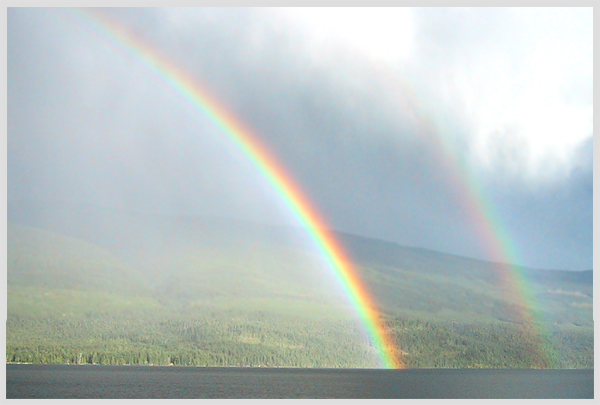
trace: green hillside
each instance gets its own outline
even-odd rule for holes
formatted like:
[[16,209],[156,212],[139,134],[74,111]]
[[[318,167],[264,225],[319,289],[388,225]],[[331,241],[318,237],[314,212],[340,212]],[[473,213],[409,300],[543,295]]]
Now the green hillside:
[[[254,241],[220,243],[216,242],[179,245],[170,249],[144,249],[144,261],[139,260],[140,250],[136,248],[130,256],[122,254],[123,244],[112,253],[108,249],[74,237],[32,227],[8,223],[8,315],[31,316],[90,316],[94,314],[165,314],[176,315],[220,311],[288,313],[307,317],[348,316],[349,311],[342,295],[320,281],[322,271],[327,271],[314,254],[283,246],[277,248]],[[132,239],[131,246],[141,245],[139,241]]]
[[[7,279],[7,361],[84,362],[115,364],[275,365],[333,367],[378,367],[376,350],[370,346],[354,311],[334,275],[300,229],[233,220],[161,216],[92,209],[88,207],[36,210],[37,218],[9,207]],[[412,367],[593,367],[592,272],[516,268],[337,232],[336,237],[346,249],[355,269],[379,307],[380,316],[396,340],[405,364]],[[529,295],[529,301],[507,294],[503,280],[515,280],[513,274],[524,276],[519,285]],[[519,316],[524,312],[541,325],[532,326]]]
[[[327,268],[301,230],[288,227],[268,226],[246,221],[211,218],[182,217],[126,212],[79,205],[42,205],[29,203],[9,206],[9,218],[32,226],[9,225],[9,286],[38,286],[52,279],[52,287],[85,289],[95,285],[97,291],[112,293],[134,291],[160,301],[165,310],[190,311],[227,309],[254,310],[313,314],[336,313],[348,304],[334,280],[332,270]],[[535,309],[539,316],[550,321],[567,322],[589,321],[592,317],[592,272],[541,270],[507,266],[341,233],[336,235],[354,261],[354,267],[369,288],[384,315],[455,320],[518,320],[515,315]],[[514,274],[522,275],[525,282],[512,283],[531,296],[527,303],[535,308],[522,308],[526,301],[508,296],[505,291],[506,283],[514,280]],[[29,272],[41,273],[29,277]]]
[[347,316],[350,310],[347,306],[341,292],[321,281],[322,276],[328,269],[312,254],[283,246],[275,247],[261,243],[246,242],[225,246],[202,246],[184,249],[162,257],[154,262],[154,273],[166,275],[162,283],[153,291],[161,301],[179,308],[187,312],[205,309],[212,311],[222,310],[233,311],[259,311],[319,318],[325,316]]
[[73,317],[116,313],[137,313],[141,311],[152,311],[158,309],[157,304],[151,297],[148,284],[140,272],[107,250],[85,241],[56,233],[9,222],[7,232],[7,308],[9,316],[38,317]]
[[[518,313],[535,311],[537,315],[549,321],[566,322],[583,322],[592,320],[593,294],[592,271],[568,271],[533,269],[516,266],[508,266],[431,251],[423,249],[403,247],[393,243],[338,233],[338,237],[347,247],[360,271],[382,308],[392,315],[461,320],[476,319],[481,320],[490,319],[516,321]],[[531,295],[526,302],[521,296],[513,300],[506,291],[507,284],[518,292]]]
[[79,239],[27,226],[15,224],[9,222],[7,228],[8,284],[12,286],[46,286],[50,288],[71,288],[89,290],[101,290],[109,292],[132,293],[146,289],[145,281],[139,271],[108,251],[93,244]]
[[[111,250],[77,238],[28,226],[8,223],[8,275],[9,312],[30,313],[62,313],[98,311],[110,312],[120,308],[126,311],[158,311],[164,313],[192,313],[223,310],[258,311],[309,316],[348,315],[351,310],[341,290],[334,282],[332,272],[312,250],[235,237],[227,241],[222,233],[217,241],[197,237],[195,243],[179,244],[153,249],[134,239]],[[491,263],[420,249],[403,247],[387,242],[340,234],[338,239],[346,245],[355,262],[355,267],[385,316],[427,319],[519,321],[514,315],[532,308],[521,308],[523,300],[511,301],[503,289],[503,272],[512,271],[525,275],[526,284],[520,284],[523,290],[534,295],[537,314],[547,320],[562,322],[583,322],[591,320],[593,298],[591,272],[575,272],[506,267]]]

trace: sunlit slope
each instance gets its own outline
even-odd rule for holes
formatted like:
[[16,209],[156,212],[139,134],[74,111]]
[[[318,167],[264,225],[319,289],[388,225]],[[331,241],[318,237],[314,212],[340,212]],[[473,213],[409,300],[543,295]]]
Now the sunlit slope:
[[21,225],[15,224],[9,222],[7,227],[8,283],[12,285],[43,286],[62,288],[97,289],[128,293],[138,291],[144,288],[142,278],[138,271],[127,264],[107,250],[82,240],[52,232]]
[[[8,234],[8,276],[9,314],[30,316],[92,316],[96,314],[167,316],[188,316],[199,317],[223,312],[284,314],[314,318],[330,317],[347,318],[354,315],[341,293],[332,282],[320,257],[305,250],[259,242],[238,235],[227,239],[220,231],[221,237],[188,239],[185,243],[176,241],[182,237],[173,235],[169,238],[173,244],[156,247],[131,235],[127,243],[123,242],[112,248],[102,247],[81,239],[33,227],[9,223]],[[102,237],[107,240],[112,236],[108,233]]]
[[9,207],[9,217],[20,222],[80,239],[110,252],[124,262],[140,270],[149,289],[148,294],[161,303],[162,307],[172,315],[200,316],[217,311],[261,312],[300,315],[307,317],[340,316],[354,316],[339,288],[332,283],[333,276],[322,260],[307,243],[307,236],[299,229],[265,225],[247,221],[134,213],[73,204],[65,205],[25,203]]
[[288,247],[249,241],[245,242],[238,241],[228,245],[218,244],[189,247],[163,255],[154,262],[153,273],[165,275],[163,282],[155,288],[155,294],[162,301],[183,311],[194,313],[205,310],[212,312],[222,310],[238,312],[249,311],[302,315],[310,317],[334,316],[347,316],[351,312],[341,293],[334,285],[323,280],[324,272],[329,271],[314,254]]
[[7,228],[7,298],[9,315],[19,315],[39,317],[54,316],[75,316],[129,312],[150,311],[156,309],[156,304],[148,295],[148,286],[139,271],[104,249],[85,241],[53,232],[16,224],[9,222]]
[[[225,311],[235,313],[275,313],[317,317],[348,314],[348,306],[330,271],[300,228],[270,226],[239,220],[135,214],[86,206],[23,205],[9,207],[9,218],[31,226],[9,226],[9,312],[17,308],[15,298],[18,292],[27,288],[42,289],[45,295],[54,289],[90,298],[81,291],[117,295],[105,305],[79,303],[79,307],[90,307],[112,311],[110,303],[128,302],[147,313],[192,316]],[[523,301],[509,302],[504,292],[501,272],[507,269],[497,264],[340,233],[336,233],[384,315],[426,319],[468,320],[513,320],[510,315]],[[592,272],[517,269],[529,281],[524,287],[533,292],[533,303],[546,319],[564,322],[592,322]],[[31,312],[42,311],[49,306],[36,307],[38,294],[21,293],[21,310]],[[78,302],[79,298],[58,295],[55,302]],[[143,297],[143,301],[132,302],[130,297]]]

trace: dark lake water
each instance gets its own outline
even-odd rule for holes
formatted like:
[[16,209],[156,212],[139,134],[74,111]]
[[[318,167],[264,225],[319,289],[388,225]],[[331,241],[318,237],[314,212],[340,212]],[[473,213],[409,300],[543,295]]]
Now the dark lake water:
[[593,370],[465,370],[443,369],[381,370],[347,369],[278,369],[117,366],[85,366],[9,364],[6,369],[6,398],[236,398],[240,399],[261,398],[501,398],[593,398],[594,387]]

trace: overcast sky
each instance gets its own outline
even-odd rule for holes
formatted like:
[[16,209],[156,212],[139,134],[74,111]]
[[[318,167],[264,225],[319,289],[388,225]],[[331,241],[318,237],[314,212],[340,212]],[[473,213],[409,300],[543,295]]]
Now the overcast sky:
[[[593,165],[593,17],[591,8],[567,9],[210,9],[102,9],[107,19],[128,29],[175,65],[191,75],[267,145],[334,229],[410,245],[479,258],[498,260],[481,234],[482,221],[494,217],[493,238],[505,231],[520,264],[542,268],[592,269]],[[8,9],[8,202],[26,199],[91,203],[111,207],[180,214],[217,215],[294,225],[294,220],[279,197],[226,136],[216,126],[139,60],[134,51],[124,49],[80,14],[48,9]]]

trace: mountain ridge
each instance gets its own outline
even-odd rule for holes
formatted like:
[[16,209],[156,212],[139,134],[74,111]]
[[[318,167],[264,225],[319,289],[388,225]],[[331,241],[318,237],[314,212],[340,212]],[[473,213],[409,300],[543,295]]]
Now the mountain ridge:
[[[37,210],[38,219],[25,215],[27,208],[17,215],[14,205],[9,211],[9,229],[20,226],[16,221],[28,222],[29,231],[50,238],[74,238],[70,242],[89,247],[93,263],[99,261],[97,252],[106,252],[117,261],[122,261],[140,281],[130,288],[151,299],[153,307],[162,304],[183,314],[208,308],[215,310],[253,307],[259,311],[294,309],[295,313],[327,313],[330,309],[337,314],[352,311],[332,271],[315,251],[312,242],[301,228],[235,220],[141,214],[135,215],[116,210],[105,211],[83,206],[78,210],[71,207],[60,210],[55,207]],[[389,316],[403,316],[424,318],[517,320],[513,314],[525,311],[524,302],[509,300],[501,286],[507,271],[514,271],[526,276],[537,307],[526,309],[540,311],[545,317],[559,321],[591,319],[593,271],[577,271],[538,269],[506,265],[414,247],[405,247],[392,242],[333,231],[336,238],[347,251],[357,273],[383,313]],[[9,297],[16,286],[11,280],[18,269],[9,260]],[[9,258],[19,250],[12,246],[17,239],[9,233]],[[28,257],[35,258],[41,251],[30,246]],[[66,244],[63,251],[74,250]]]
[[[146,220],[151,219],[168,222],[178,221],[185,222],[197,222],[209,226],[217,226],[221,227],[234,226],[237,230],[245,228],[250,232],[259,229],[269,229],[275,232],[294,234],[300,240],[309,240],[309,236],[297,236],[306,232],[302,228],[290,225],[265,224],[258,221],[218,216],[201,216],[190,214],[181,215],[152,212],[142,212],[131,209],[119,209],[111,207],[96,206],[83,203],[44,203],[32,200],[9,202],[7,208],[9,221],[29,225],[43,229],[52,230],[57,224],[40,218],[54,216],[43,213],[55,211],[57,219],[66,216],[75,216],[80,224],[87,222],[81,220],[86,212],[94,213],[98,217],[111,218],[111,213],[121,217],[137,218]],[[404,245],[378,237],[365,236],[329,228],[328,233],[336,235],[336,239],[347,242],[354,240],[381,245],[386,245],[415,252],[439,254],[458,259],[464,259],[489,265],[511,266],[520,269],[579,273],[584,272],[593,272],[593,269],[564,269],[535,267],[478,258],[424,247]],[[68,234],[74,231],[66,232],[64,227],[60,233]]]

